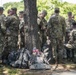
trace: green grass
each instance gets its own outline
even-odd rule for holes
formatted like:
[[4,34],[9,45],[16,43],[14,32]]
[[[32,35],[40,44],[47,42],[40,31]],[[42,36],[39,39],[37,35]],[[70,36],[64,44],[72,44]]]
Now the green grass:
[[18,75],[20,71],[18,70],[20,69],[17,69],[7,66],[2,65],[0,68],[0,75]]

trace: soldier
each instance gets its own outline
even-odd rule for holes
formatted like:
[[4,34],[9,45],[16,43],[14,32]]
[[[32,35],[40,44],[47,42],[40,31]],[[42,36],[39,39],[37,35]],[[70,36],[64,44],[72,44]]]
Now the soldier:
[[5,42],[6,40],[5,45],[6,45],[5,48],[2,53],[2,61],[3,63],[7,63],[8,62],[7,59],[8,61],[8,56],[11,51],[13,50],[17,50],[18,48],[18,43],[17,45],[18,41],[18,35],[19,25],[19,21],[18,17],[15,16],[14,10],[10,9],[10,13],[9,11],[8,15],[5,20],[6,32],[6,37]]
[[10,9],[12,10],[14,15],[18,18],[17,12],[17,8],[14,7]]
[[[5,45],[5,31],[6,33],[5,21],[4,22],[5,18],[5,15],[3,13],[4,10],[3,7],[0,7],[0,55],[4,49]],[[1,58],[1,54],[0,56]]]
[[66,29],[69,30],[67,29],[72,29],[73,23],[74,22],[76,21],[73,19],[72,12],[68,12],[68,19],[66,19]]
[[7,39],[8,45],[9,50],[17,50],[18,48],[18,38],[19,24],[19,19],[14,11],[14,9],[11,9],[10,14],[11,15],[7,16],[7,25],[6,23],[7,30],[6,34],[8,37],[8,41]]
[[[71,60],[74,61],[74,58],[75,58],[75,54],[74,54],[75,53],[75,49],[76,49],[76,22],[73,22],[73,28],[72,31],[69,34],[70,35],[70,38],[68,42],[68,44],[70,44],[71,46],[70,49],[67,50],[67,58]],[[71,49],[71,50],[70,50]]]
[[[21,11],[19,12],[19,20],[20,20],[20,24],[19,25],[20,40],[19,40],[20,41],[20,47],[22,48],[22,47],[24,47],[25,45],[24,43],[26,42],[24,41],[24,11]],[[21,40],[21,41],[20,40]]]
[[39,14],[37,21],[39,29],[39,32],[38,32],[40,36],[41,45],[41,49],[42,48],[46,41],[46,34],[47,22],[45,19],[46,14],[47,16],[47,12],[48,11],[44,10]]
[[63,51],[62,53],[63,49],[63,41],[65,40],[63,40],[65,36],[65,29],[66,23],[65,22],[65,18],[59,15],[60,10],[58,9],[60,8],[55,8],[55,12],[54,10],[55,14],[52,16],[51,17],[49,20],[48,25],[48,29],[51,31],[49,33],[51,34],[49,35],[51,42],[52,46],[53,56],[58,57],[56,59],[60,60],[61,63],[62,61],[62,55]]
[[[9,9],[7,13],[8,13],[8,15],[5,19],[6,32],[5,33],[5,45],[4,49],[2,53],[2,63],[6,63],[7,63],[9,52],[10,54],[10,47],[8,45],[8,39],[10,32],[8,28],[8,25],[10,25],[10,22],[9,17],[11,16],[11,12],[13,12]],[[7,62],[5,62],[5,61],[6,61]]]
[[68,12],[68,19],[66,19],[66,35],[65,42],[67,43],[69,40],[69,36],[68,35],[72,28],[73,24],[73,22],[75,22],[74,18],[73,20],[72,12]]

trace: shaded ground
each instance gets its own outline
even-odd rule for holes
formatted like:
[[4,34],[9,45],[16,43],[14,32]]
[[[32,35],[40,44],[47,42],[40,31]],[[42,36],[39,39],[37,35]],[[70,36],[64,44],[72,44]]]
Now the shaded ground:
[[76,70],[71,70],[67,71],[55,71],[51,74],[54,75],[76,75]]
[[76,68],[76,64],[61,64],[63,65],[58,65],[56,69],[55,70],[56,65],[52,65],[51,64],[52,68],[51,70],[35,70],[23,69],[13,68],[8,66],[2,65],[1,64],[0,71],[0,75],[76,75],[76,71],[75,73]]

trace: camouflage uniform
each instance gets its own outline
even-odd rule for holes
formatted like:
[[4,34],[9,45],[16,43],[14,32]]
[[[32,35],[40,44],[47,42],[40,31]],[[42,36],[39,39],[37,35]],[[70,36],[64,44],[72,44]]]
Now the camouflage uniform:
[[7,42],[8,44],[7,45],[9,50],[17,50],[18,48],[18,35],[19,25],[19,21],[18,17],[14,15],[11,15],[7,17],[7,21],[6,25],[7,29],[6,33],[7,37]]
[[[70,49],[72,50],[67,50],[67,56],[68,60],[70,58],[73,60],[75,56],[74,55],[76,47],[76,25],[69,34],[70,36],[68,43],[72,46],[71,47]],[[75,22],[75,24],[76,24],[76,23]]]
[[70,32],[72,28],[73,24],[74,21],[75,23],[75,20],[71,18],[72,19],[67,18],[69,19],[66,19],[66,35],[65,42],[67,43],[69,40],[69,36],[68,35]]
[[47,22],[43,17],[43,19],[39,18],[38,17],[37,21],[39,29],[39,33],[38,31],[40,37],[41,45],[41,49],[43,45],[44,45],[46,41],[46,34]]
[[24,18],[20,18],[19,30],[20,34],[20,47],[24,47],[25,46],[24,35]]
[[68,30],[72,28],[73,24],[72,23],[76,21],[73,19],[66,19],[66,29]]
[[[51,16],[51,17],[48,23],[48,28],[50,31],[50,36],[49,34],[52,46],[53,54],[55,56],[60,55],[60,56],[62,59],[61,55],[62,56],[63,42],[63,38],[65,35],[65,25],[66,27],[65,19],[63,17],[56,13],[55,15]],[[58,53],[59,53],[59,54],[58,55]]]
[[[4,22],[5,18],[5,15],[4,14],[0,14],[0,54],[1,54],[5,46],[5,31],[6,33],[5,21]],[[1,8],[0,7],[0,9],[1,9]]]

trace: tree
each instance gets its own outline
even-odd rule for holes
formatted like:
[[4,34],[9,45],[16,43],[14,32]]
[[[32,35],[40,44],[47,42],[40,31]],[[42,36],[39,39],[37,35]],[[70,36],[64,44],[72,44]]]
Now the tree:
[[25,12],[25,30],[24,28],[25,32],[25,45],[27,48],[28,49],[31,51],[34,47],[35,47],[39,48],[39,44],[38,31],[37,18],[37,11],[36,4],[36,0],[24,0]]

